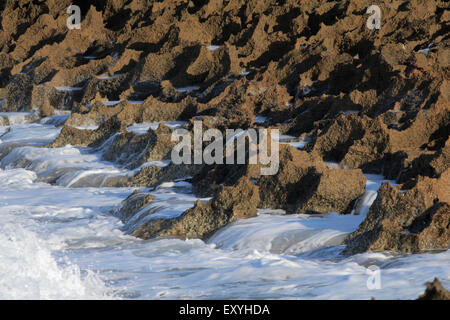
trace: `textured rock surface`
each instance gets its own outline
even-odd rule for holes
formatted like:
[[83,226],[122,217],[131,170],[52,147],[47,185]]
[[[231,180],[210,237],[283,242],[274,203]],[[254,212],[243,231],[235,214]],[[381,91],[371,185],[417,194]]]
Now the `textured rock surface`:
[[365,189],[366,179],[360,170],[349,170],[329,169],[312,179],[316,180],[309,187],[310,189],[305,191],[305,194],[299,196],[294,210],[298,213],[326,213],[331,212],[350,213],[353,208],[355,201],[364,194]]
[[346,241],[347,245],[344,253],[351,254],[363,252],[367,250],[376,251],[390,250],[411,253],[440,248],[445,249],[450,247],[450,171],[446,170],[439,179],[424,178],[419,181],[415,187],[409,190],[403,191],[398,187],[394,187],[388,183],[384,183],[379,190],[378,195],[366,218],[356,231],[349,235]]
[[238,219],[256,216],[259,197],[258,188],[251,183],[248,179],[242,178],[234,187],[223,187],[213,199],[205,203],[197,201],[193,208],[186,210],[180,217],[173,219],[153,219],[134,230],[132,234],[138,237],[146,239],[157,236],[164,237],[189,238],[198,238],[205,239],[217,230]]
[[154,200],[154,196],[148,193],[144,192],[140,192],[139,190],[135,190],[130,196],[122,202],[122,204],[117,213],[119,218],[126,222],[144,207],[150,204]]
[[260,207],[265,208],[279,208],[298,213],[325,213],[333,211],[343,213],[349,213],[353,207],[353,203],[364,193],[366,180],[361,170],[340,170],[328,169],[320,157],[314,154],[301,151],[289,146],[281,146],[280,151],[280,168],[277,174],[272,176],[262,176],[257,183],[260,189],[261,197]]
[[[0,112],[32,111],[41,116],[60,115],[62,110],[71,112],[52,148],[68,144],[98,148],[106,142],[103,158],[133,170],[151,160],[167,160],[173,144],[169,139],[172,130],[163,126],[140,135],[127,131],[129,124],[158,121],[186,120],[186,129],[192,130],[192,121],[202,119],[206,128],[266,128],[279,129],[281,134],[310,139],[303,151],[280,145],[280,170],[275,176],[259,176],[259,165],[170,165],[166,167],[146,166],[120,185],[154,187],[161,183],[191,176],[195,192],[215,197],[210,203],[199,203],[177,220],[155,221],[137,231],[136,235],[144,237],[156,236],[203,237],[236,218],[248,216],[239,211],[239,202],[219,201],[219,196],[239,190],[243,180],[255,202],[250,205],[244,198],[242,206],[252,213],[256,207],[285,209],[290,213],[350,212],[355,202],[364,192],[365,179],[361,172],[382,174],[398,183],[397,187],[383,186],[364,223],[348,238],[346,253],[354,253],[369,250],[391,250],[411,252],[448,247],[448,191],[450,108],[450,49],[448,4],[443,1],[378,1],[382,14],[381,29],[370,30],[366,25],[370,1],[339,1],[309,0],[301,2],[268,0],[202,1],[111,0],[91,2],[7,0],[0,3]],[[82,9],[81,29],[68,30],[66,8],[73,3]],[[329,169],[324,161],[337,162],[336,169]],[[0,124],[10,124],[8,118],[0,117]],[[78,129],[96,126],[95,130]],[[138,201],[135,206],[146,205]]]
[[419,297],[417,300],[450,300],[450,292],[443,287],[440,281],[436,278],[435,278],[433,282],[430,282],[426,283],[426,288],[425,292],[421,295]]

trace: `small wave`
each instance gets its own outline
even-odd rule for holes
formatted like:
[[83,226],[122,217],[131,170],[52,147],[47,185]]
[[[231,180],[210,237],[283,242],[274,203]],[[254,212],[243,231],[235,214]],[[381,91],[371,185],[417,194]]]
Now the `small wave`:
[[57,262],[43,241],[32,232],[26,230],[17,225],[6,224],[0,227],[0,299],[110,299],[114,297],[110,291],[99,277],[91,271],[82,272],[78,266],[72,264],[68,261],[63,261],[64,266]]

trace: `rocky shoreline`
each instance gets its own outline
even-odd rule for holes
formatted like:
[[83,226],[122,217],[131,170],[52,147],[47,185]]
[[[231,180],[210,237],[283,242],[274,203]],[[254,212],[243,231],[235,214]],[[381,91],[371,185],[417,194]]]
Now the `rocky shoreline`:
[[[283,209],[288,213],[324,214],[331,212],[358,214],[358,201],[365,193],[366,174],[380,174],[396,182],[383,184],[364,222],[346,238],[344,254],[350,255],[367,251],[394,251],[406,254],[450,248],[450,72],[449,9],[445,1],[381,1],[382,25],[378,31],[366,28],[368,1],[304,1],[300,7],[297,1],[174,1],[92,1],[92,5],[79,1],[8,1],[1,3],[0,58],[0,112],[30,112],[30,118],[42,118],[69,113],[58,138],[48,147],[57,148],[67,145],[98,147],[107,145],[102,158],[136,171],[135,175],[111,180],[108,186],[138,188],[122,205],[117,214],[125,220],[153,201],[143,189],[156,187],[164,182],[185,178],[192,183],[196,194],[213,199],[199,202],[174,219],[152,219],[130,233],[144,239],[156,237],[205,238],[231,222],[255,216],[257,208]],[[183,129],[193,131],[193,120],[202,120],[205,128],[257,128],[278,129],[288,140],[280,146],[280,169],[274,176],[260,176],[258,165],[151,165],[156,161],[168,161],[174,144],[169,138],[175,127],[168,122],[178,121]],[[66,10],[73,3],[82,8],[81,29],[68,30]],[[130,129],[134,124],[165,122],[140,134]],[[9,119],[0,117],[0,123],[6,126]],[[297,143],[307,141],[300,148]]]

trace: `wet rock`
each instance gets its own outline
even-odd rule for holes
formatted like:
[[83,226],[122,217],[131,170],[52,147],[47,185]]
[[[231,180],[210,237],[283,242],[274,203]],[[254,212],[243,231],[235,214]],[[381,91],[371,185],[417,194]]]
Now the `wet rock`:
[[98,129],[94,130],[88,129],[80,129],[66,125],[64,125],[59,136],[49,147],[56,148],[62,147],[68,145],[84,146],[97,147],[115,133],[121,130],[122,126],[121,122],[115,119],[110,119],[101,125]]
[[40,110],[47,116],[52,115],[50,111],[55,109],[62,110],[72,110],[75,102],[79,102],[82,96],[81,91],[61,90],[57,90],[55,87],[47,85],[34,85],[33,88],[31,100],[32,106]]
[[258,185],[260,189],[261,197],[261,202],[260,206],[263,208],[279,208],[283,209],[294,206],[304,190],[311,181],[326,170],[326,166],[319,156],[295,149],[294,147],[280,145],[280,167],[278,173],[272,176],[263,176],[258,181]]
[[129,182],[129,186],[138,187],[154,187],[158,185],[160,180],[159,179],[162,175],[162,168],[158,166],[154,165],[150,165],[152,166],[146,166],[140,169],[138,173],[133,177],[132,181]]
[[[161,168],[161,167],[155,165],[145,166],[128,182],[128,186],[139,187],[155,187],[161,184],[161,183],[173,181],[177,179],[190,179],[200,173],[205,166],[206,165],[184,164],[177,165],[170,163],[169,165]],[[214,191],[219,188],[211,188],[208,193],[208,197]],[[201,194],[201,191],[196,193]]]
[[67,126],[92,127],[98,126],[104,122],[110,119],[121,111],[123,107],[121,102],[114,106],[108,106],[104,104],[101,100],[95,100],[90,107],[83,111],[79,113],[72,113],[65,123]]
[[55,112],[55,108],[50,104],[48,100],[45,100],[41,106],[40,107],[40,116],[43,117],[48,117],[52,116]]
[[245,177],[255,182],[259,186],[261,200],[259,208],[285,209],[289,213],[327,213],[333,211],[344,213],[349,213],[353,208],[355,201],[364,193],[366,180],[361,170],[351,170],[329,169],[318,155],[299,150],[290,146],[280,144],[279,170],[275,175],[261,176],[261,165],[257,164],[229,165],[216,165],[204,166],[200,172],[193,177],[194,190],[204,196],[213,196],[222,185],[230,186],[235,184],[241,177]]
[[354,202],[364,193],[365,187],[365,178],[360,170],[339,170],[329,169],[318,155],[312,154],[298,150],[292,147],[280,145],[280,168],[277,174],[272,176],[262,176],[257,183],[260,189],[261,197],[260,207],[265,208],[275,208],[284,209],[289,212],[304,213],[327,213],[333,211],[343,213],[348,213],[352,210]]
[[[285,208],[289,212],[350,212],[353,203],[364,190],[364,178],[361,172],[380,173],[403,184],[403,191],[383,189],[362,228],[356,251],[382,248],[414,252],[430,248],[432,242],[445,248],[446,197],[444,180],[448,173],[449,100],[449,54],[446,24],[449,16],[445,1],[381,1],[384,22],[381,29],[374,31],[366,27],[368,3],[353,1],[338,2],[307,0],[299,7],[297,1],[160,1],[149,4],[141,1],[97,1],[95,5],[83,7],[82,29],[66,30],[68,1],[20,1],[4,1],[0,15],[0,87],[1,111],[28,111],[38,107],[41,116],[50,116],[62,109],[73,111],[53,146],[69,144],[97,147],[106,142],[104,158],[131,168],[143,166],[135,177],[107,182],[111,185],[156,186],[162,182],[191,176],[196,192],[216,196],[225,188],[234,188],[244,177],[258,184],[261,207]],[[312,142],[302,151],[282,147],[280,151],[280,171],[272,177],[260,177],[258,165],[221,166],[169,165],[163,168],[143,164],[148,161],[166,159],[171,146],[167,128],[139,135],[126,131],[126,125],[156,121],[187,120],[189,130],[197,116],[202,118],[207,128],[249,128],[254,126],[277,128],[284,134],[312,137]],[[210,204],[198,204],[198,208],[183,219],[155,223],[153,235],[160,234],[197,234],[183,225],[192,223],[189,217],[201,216],[198,212],[213,212]],[[228,219],[221,218],[197,235],[203,236]],[[322,160],[339,161],[339,170],[328,169]],[[263,124],[255,120],[261,115],[268,118]],[[95,130],[81,130],[77,127],[99,127]],[[77,87],[58,91],[53,87]],[[402,205],[413,209],[401,210]]]
[[6,100],[0,106],[0,110],[4,112],[9,112],[28,111],[32,109],[31,102],[31,98],[33,86],[33,81],[31,76],[27,74],[18,74],[12,78],[6,87]]
[[259,199],[259,195],[258,188],[247,179],[243,177],[234,187],[223,187],[215,198],[205,203],[200,201],[196,202],[193,208],[186,210],[180,217],[173,219],[156,219],[150,220],[133,231],[132,235],[145,239],[151,238],[157,236],[161,237],[192,238],[198,238],[205,239],[219,229],[236,220],[256,216]]
[[427,282],[426,284],[426,288],[425,292],[421,295],[419,296],[417,300],[450,300],[450,292],[443,287],[440,281],[436,278],[431,282]]
[[389,183],[384,183],[379,190],[377,198],[371,207],[367,216],[355,232],[349,235],[346,242],[345,254],[353,254],[368,251],[379,251],[388,250],[412,253],[435,249],[445,249],[450,247],[450,188],[450,173],[448,170],[438,179],[422,178],[414,188],[409,190],[400,190],[400,186],[393,186]]
[[127,222],[131,218],[144,207],[151,203],[154,199],[154,196],[146,192],[141,191],[137,189],[129,196],[123,201],[121,205],[116,214],[122,221]]
[[0,117],[0,126],[5,126],[9,125],[9,123],[8,119],[4,118],[5,117]]
[[162,124],[160,124],[157,130],[149,129],[147,133],[143,135],[137,135],[131,132],[122,131],[121,133],[117,134],[104,151],[104,159],[111,161],[116,161],[127,166],[129,168],[134,169],[147,162],[170,159],[171,151],[176,144],[171,139],[171,129]]

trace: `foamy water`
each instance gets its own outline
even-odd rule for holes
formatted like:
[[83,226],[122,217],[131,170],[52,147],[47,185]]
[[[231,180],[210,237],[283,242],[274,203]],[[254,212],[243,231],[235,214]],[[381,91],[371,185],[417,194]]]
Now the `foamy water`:
[[[285,215],[280,211],[260,210],[258,217],[238,221],[219,231],[207,241],[195,240],[158,239],[144,241],[127,235],[127,231],[148,219],[176,217],[191,206],[197,198],[186,180],[167,183],[154,190],[146,190],[155,196],[155,201],[124,224],[112,214],[134,188],[105,188],[103,183],[108,177],[134,174],[122,167],[102,160],[101,151],[69,146],[53,149],[43,147],[56,138],[60,130],[50,124],[35,124],[17,123],[0,129],[0,298],[7,299],[226,299],[236,298],[305,299],[413,299],[423,292],[425,282],[439,276],[445,286],[450,287],[450,251],[413,255],[395,255],[391,253],[365,253],[346,258],[341,255],[343,238],[362,222],[384,178],[368,174],[367,191],[358,210],[360,214],[343,216],[333,213],[323,216]],[[367,267],[372,265],[381,267],[381,290],[369,290],[367,286]],[[135,125],[131,129],[143,133],[150,125]],[[22,118],[15,116],[18,123]]]

